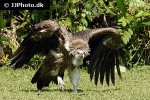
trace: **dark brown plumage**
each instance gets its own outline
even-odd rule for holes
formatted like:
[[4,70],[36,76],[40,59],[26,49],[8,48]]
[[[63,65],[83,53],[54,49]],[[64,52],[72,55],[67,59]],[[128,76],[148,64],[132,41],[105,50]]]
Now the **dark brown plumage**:
[[73,34],[67,31],[64,27],[60,26],[57,22],[49,20],[46,20],[35,25],[34,32],[26,37],[12,57],[12,61],[10,65],[11,67],[18,68],[22,67],[25,64],[30,61],[31,58],[36,54],[41,54],[46,55],[46,57],[43,62],[41,66],[37,71],[31,81],[33,83],[37,83],[37,87],[40,91],[44,86],[49,86],[49,82],[53,82],[59,85],[62,90],[64,85],[63,79],[65,70],[67,69],[69,70],[69,74],[75,93],[77,90],[78,81],[80,77],[79,67],[83,64],[83,62],[89,61],[90,62],[88,66],[88,71],[90,75],[90,79],[92,80],[94,75],[95,84],[97,85],[98,83],[98,78],[100,78],[100,83],[104,84],[103,83],[104,77],[106,77],[106,82],[109,86],[109,80],[111,79],[112,83],[115,84],[115,76],[114,69],[116,64],[117,71],[120,78],[122,79],[120,70],[119,65],[119,57],[120,55],[123,60],[124,65],[125,63],[125,67],[127,67],[123,54],[122,55],[123,50],[121,46],[122,44],[121,36],[117,30],[113,28],[105,28],[91,29],[86,31],[75,33]]

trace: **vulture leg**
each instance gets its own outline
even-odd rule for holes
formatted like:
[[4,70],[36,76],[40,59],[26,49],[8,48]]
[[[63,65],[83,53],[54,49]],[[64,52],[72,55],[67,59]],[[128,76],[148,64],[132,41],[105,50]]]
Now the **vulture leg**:
[[74,89],[74,92],[77,92],[78,82],[80,78],[80,74],[79,67],[74,67],[72,70],[71,68],[69,74],[70,72],[70,79]]
[[[58,87],[62,90],[64,90],[64,81],[63,83],[64,71],[62,74],[58,73],[58,76],[57,74],[54,80],[54,82],[58,84]],[[57,64],[56,65],[62,62],[62,60],[63,54],[61,53],[56,52],[52,50],[50,51],[51,53],[54,57],[55,58],[54,62],[55,64],[53,65]],[[59,68],[59,70],[60,70],[60,69]]]

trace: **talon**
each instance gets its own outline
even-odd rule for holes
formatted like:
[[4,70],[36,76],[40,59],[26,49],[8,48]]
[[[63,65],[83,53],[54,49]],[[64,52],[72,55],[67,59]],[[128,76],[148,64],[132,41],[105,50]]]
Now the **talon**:
[[62,90],[63,92],[65,85],[59,85],[60,90]]
[[59,90],[64,90],[64,86],[65,86],[63,81],[61,77],[59,75],[57,78],[59,88],[61,89]]

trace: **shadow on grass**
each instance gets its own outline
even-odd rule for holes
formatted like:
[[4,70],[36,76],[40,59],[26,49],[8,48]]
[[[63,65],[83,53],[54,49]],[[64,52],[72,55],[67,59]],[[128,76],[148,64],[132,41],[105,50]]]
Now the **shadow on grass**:
[[122,90],[119,88],[109,88],[102,90],[102,92],[108,92]]
[[[70,93],[75,92],[71,89],[66,89],[62,90],[58,89],[44,89],[40,90],[34,89],[24,89],[20,91],[29,92],[36,92],[34,93],[39,92],[55,92],[53,91],[60,92],[58,91],[63,92],[69,92]],[[83,90],[79,89],[78,88],[78,93],[83,93]]]
[[87,94],[83,93],[83,90],[79,89],[78,88],[78,92],[76,93],[71,89],[65,89],[62,91],[59,89],[46,89],[38,90],[34,89],[26,90],[28,89],[24,90],[26,89],[20,91],[26,92],[29,93],[27,92],[32,92],[38,95],[44,95],[45,92],[53,92],[54,94],[54,92],[58,93],[59,92],[63,94],[63,93],[67,93],[71,94],[69,93],[74,94],[79,96],[83,96]]
[[121,90],[122,89],[118,88],[114,87],[116,88],[109,88],[97,89],[88,89],[85,91],[92,92],[108,92]]
[[[63,91],[59,89],[53,89],[45,88],[41,90],[33,89],[24,89],[20,91],[29,92],[39,93],[42,92],[60,92],[65,93],[66,92],[70,93],[74,93],[73,89],[64,89]],[[119,88],[107,88],[105,89],[100,90],[98,89],[88,89],[84,91],[82,89],[78,89],[78,93],[81,95],[85,95],[84,92],[101,92],[99,91],[104,92],[108,92],[122,90]]]

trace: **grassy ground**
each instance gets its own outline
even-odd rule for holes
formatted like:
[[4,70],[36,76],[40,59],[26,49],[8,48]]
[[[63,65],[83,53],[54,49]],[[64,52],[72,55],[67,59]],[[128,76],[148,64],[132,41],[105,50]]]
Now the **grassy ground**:
[[17,70],[15,71],[9,68],[3,67],[0,68],[0,100],[12,100],[10,99],[17,100],[150,100],[150,66],[144,66],[137,68],[133,69],[128,72],[124,73],[122,73],[123,79],[123,81],[120,81],[117,75],[116,80],[116,86],[112,86],[112,85],[108,87],[105,83],[102,87],[102,85],[95,86],[94,83],[89,81],[89,76],[86,72],[86,71],[82,69],[81,72],[81,78],[79,84],[79,93],[73,93],[72,89],[73,89],[71,84],[67,75],[66,76],[64,82],[65,80],[66,89],[63,91],[59,91],[57,86],[53,84],[48,87],[44,88],[41,92],[37,91],[36,86],[35,84],[31,84],[30,81],[35,72],[35,70],[27,69],[23,69]]

